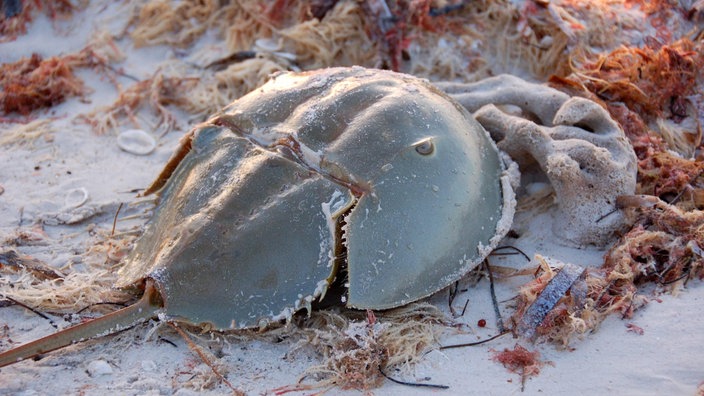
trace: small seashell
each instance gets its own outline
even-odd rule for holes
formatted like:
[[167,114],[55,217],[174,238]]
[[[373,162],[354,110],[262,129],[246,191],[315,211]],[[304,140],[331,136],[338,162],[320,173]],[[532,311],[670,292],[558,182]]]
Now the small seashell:
[[281,50],[281,42],[270,38],[260,38],[255,41],[255,47],[261,51],[270,52],[275,52]]
[[145,131],[138,129],[132,129],[121,132],[117,139],[118,146],[124,151],[137,155],[146,155],[152,152],[156,146],[156,142],[154,138]]
[[272,52],[272,54],[281,58],[291,61],[295,61],[297,60],[297,56],[294,54],[288,52],[276,51],[277,52]]
[[95,377],[107,375],[111,375],[113,372],[112,368],[109,363],[104,360],[94,360],[89,363],[86,371],[91,377]]
[[85,188],[81,187],[80,188],[76,188],[69,190],[66,194],[64,205],[68,208],[76,208],[81,206],[87,201],[89,196],[88,192]]
[[143,371],[150,372],[156,372],[158,368],[155,362],[151,360],[143,360],[141,363],[141,367]]

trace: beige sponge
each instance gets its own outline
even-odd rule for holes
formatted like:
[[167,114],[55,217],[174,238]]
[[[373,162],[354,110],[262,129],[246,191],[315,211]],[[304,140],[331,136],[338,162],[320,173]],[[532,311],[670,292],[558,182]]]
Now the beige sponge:
[[625,218],[616,208],[616,196],[635,193],[637,166],[633,149],[619,126],[610,116],[606,110],[593,101],[568,95],[544,85],[531,83],[514,76],[502,75],[471,84],[449,83],[436,84],[470,111],[497,142],[498,147],[512,157],[522,169],[536,162],[547,176],[555,191],[559,208],[554,225],[554,233],[569,244],[605,246],[611,240],[614,233],[624,226]]

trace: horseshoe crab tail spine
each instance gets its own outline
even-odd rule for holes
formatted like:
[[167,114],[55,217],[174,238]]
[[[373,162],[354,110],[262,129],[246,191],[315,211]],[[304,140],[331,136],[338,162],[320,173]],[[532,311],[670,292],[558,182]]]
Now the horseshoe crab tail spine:
[[152,283],[148,280],[143,297],[137,303],[106,315],[63,330],[28,343],[7,351],[0,353],[0,367],[4,367],[29,358],[65,347],[76,343],[122,331],[156,316],[163,305],[160,295]]

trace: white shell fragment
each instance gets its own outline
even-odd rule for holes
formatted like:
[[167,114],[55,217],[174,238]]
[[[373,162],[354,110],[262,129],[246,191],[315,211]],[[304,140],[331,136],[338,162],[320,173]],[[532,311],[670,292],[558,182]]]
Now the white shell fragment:
[[118,135],[117,142],[119,148],[126,152],[137,155],[146,155],[151,153],[156,147],[156,140],[151,135],[144,131],[139,129],[130,129],[122,132]]
[[66,194],[64,204],[66,208],[77,208],[81,206],[87,202],[89,195],[88,191],[85,188],[81,187],[80,188],[76,188],[69,190]]
[[111,375],[113,372],[113,370],[109,363],[104,360],[94,360],[89,363],[87,369],[88,374],[92,377],[96,377],[100,376]]
[[255,41],[255,48],[263,51],[272,52],[280,51],[282,47],[282,44],[280,40],[275,40],[271,38],[260,38]]

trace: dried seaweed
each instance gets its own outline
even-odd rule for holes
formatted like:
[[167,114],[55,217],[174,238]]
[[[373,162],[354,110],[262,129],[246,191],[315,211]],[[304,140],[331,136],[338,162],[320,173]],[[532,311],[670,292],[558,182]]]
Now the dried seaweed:
[[[700,247],[704,245],[704,211],[696,210],[684,211],[675,206],[653,197],[621,197],[621,205],[636,212],[637,221],[634,227],[606,254],[604,268],[610,269],[606,274],[608,282],[625,279],[636,285],[646,282],[657,282],[662,285],[673,285],[679,281],[704,276],[704,260]],[[618,269],[628,277],[612,278],[612,274]],[[636,208],[628,208],[634,204]]]
[[0,34],[0,42],[16,40],[17,36],[25,34],[27,30],[27,26],[35,17],[37,12],[43,11],[53,20],[71,15],[72,12],[82,7],[82,3],[74,4],[69,0],[35,0],[31,1],[8,1],[0,3]]
[[25,116],[38,109],[54,106],[73,96],[82,96],[88,92],[82,80],[74,74],[74,69],[81,67],[90,67],[110,77],[114,72],[108,64],[121,59],[123,55],[115,45],[110,36],[104,33],[95,35],[93,40],[82,50],[77,53],[67,55],[44,58],[37,53],[28,58],[22,58],[17,62],[0,65],[0,106],[2,113],[7,115],[15,113]]
[[[646,39],[646,45],[641,48],[623,46],[609,53],[596,55],[594,60],[585,60],[590,56],[580,55],[582,60],[573,62],[573,74],[567,78],[553,77],[551,83],[562,90],[591,98],[602,103],[624,130],[638,157],[638,182],[636,193],[645,195],[618,198],[618,206],[629,213],[634,225],[607,253],[602,267],[587,270],[586,281],[587,290],[586,299],[578,303],[567,294],[537,330],[541,337],[567,345],[573,336],[595,329],[609,313],[618,313],[629,319],[635,310],[646,304],[648,299],[639,290],[644,285],[656,283],[662,291],[676,292],[687,280],[704,276],[704,260],[701,247],[704,241],[704,170],[700,114],[704,106],[701,96],[703,57],[701,50],[703,43],[684,39],[665,45],[659,40],[666,36]],[[547,272],[525,287],[520,296],[515,319],[522,316],[526,308],[553,275]],[[643,12],[663,15],[672,12],[671,5],[663,5],[663,10],[647,9]]]
[[85,88],[81,80],[74,74],[73,69],[76,64],[73,58],[55,57],[44,59],[39,54],[34,54],[29,58],[23,58],[16,62],[0,66],[0,105],[4,114],[17,113],[26,116],[36,109],[53,106],[62,102],[69,96],[79,96],[85,93]]
[[196,77],[167,76],[164,72],[159,71],[151,78],[137,82],[121,92],[115,102],[108,106],[98,108],[89,113],[80,116],[79,119],[88,123],[96,133],[101,134],[117,130],[122,118],[127,118],[136,127],[143,128],[138,119],[137,113],[145,107],[158,117],[157,125],[162,126],[167,132],[176,126],[176,118],[168,106],[172,105],[198,113],[202,112],[201,105],[196,101],[192,100],[190,93],[198,86],[200,78]]
[[[348,0],[324,2],[314,1],[293,2],[282,0],[266,4],[251,0],[222,2],[174,3],[161,0],[154,0],[146,3],[131,21],[133,28],[131,35],[138,45],[168,44],[179,47],[189,46],[209,28],[223,36],[229,53],[236,55],[245,51],[252,54],[245,61],[232,64],[228,74],[201,74],[203,88],[197,89],[201,104],[196,111],[210,111],[260,85],[265,79],[265,71],[300,69],[308,70],[322,67],[355,65],[389,68],[436,80],[462,79],[473,80],[496,73],[527,67],[535,75],[565,74],[569,69],[565,52],[569,45],[577,46],[602,44],[614,35],[595,36],[606,26],[611,26],[606,18],[620,15],[615,11],[605,14],[599,7],[585,7],[581,2],[570,2],[564,6],[539,2],[526,2],[521,10],[508,1],[497,1],[448,4],[432,1],[373,1],[362,4]],[[109,127],[97,126],[100,131],[114,127],[114,122],[108,121]],[[599,23],[585,24],[580,22],[577,17]],[[629,26],[626,20],[620,22],[622,28]],[[160,110],[156,110],[160,118],[164,118]],[[123,116],[136,120],[125,112]]]
[[704,162],[680,158],[667,152],[658,152],[645,158],[639,162],[639,181],[637,190],[638,194],[645,194],[660,197],[668,201],[678,197],[679,206],[684,209],[704,209],[704,203],[698,198],[704,190]]
[[[449,4],[433,1],[370,1],[363,4],[348,0],[324,2],[312,1],[293,2],[282,0],[266,4],[251,0],[223,2],[173,3],[162,0],[154,0],[147,3],[131,21],[133,28],[131,34],[137,45],[168,44],[179,47],[189,46],[209,28],[223,36],[229,53],[254,50],[259,42],[266,43],[270,50],[283,52],[295,59],[292,65],[307,70],[323,67],[357,65],[397,70],[436,80],[451,79],[473,80],[493,74],[527,68],[534,76],[543,77],[553,74],[565,75],[569,70],[565,52],[569,46],[597,45],[614,36],[607,34],[600,38],[595,36],[607,26],[612,26],[598,8],[572,4],[569,8],[529,1],[520,9],[507,0]],[[581,23],[573,14],[597,23],[590,25]],[[607,16],[620,15],[614,11]]]
[[[643,158],[642,148],[644,136],[654,134],[669,148],[678,152],[687,158],[691,158],[701,143],[702,132],[698,113],[704,106],[699,92],[702,79],[701,70],[704,65],[704,56],[702,52],[702,43],[697,44],[688,39],[682,39],[667,46],[651,39],[652,45],[647,45],[642,48],[624,46],[607,54],[599,55],[596,60],[587,60],[575,61],[573,74],[570,79],[608,104],[612,113],[621,123],[636,147],[639,158]],[[615,106],[616,103],[621,103],[627,108],[628,112]],[[645,133],[641,131],[645,126],[652,132]],[[662,148],[662,144],[656,144],[659,152]]]
[[600,55],[596,61],[585,62],[578,66],[577,75],[583,79],[583,83],[588,90],[593,92],[606,101],[619,101],[624,103],[632,110],[639,114],[649,117],[678,116],[677,112],[670,109],[675,102],[683,100],[695,93],[698,67],[704,64],[704,56],[696,51],[694,43],[687,39],[683,39],[672,44],[653,47],[646,46],[642,48],[630,47],[623,47],[604,55]]
[[344,1],[338,3],[326,16],[323,20],[312,19],[275,32],[283,38],[282,49],[296,55],[296,64],[307,70],[333,66],[350,66],[354,65],[373,66],[376,61],[376,44],[365,34],[365,23],[362,11],[358,4],[354,2]]
[[0,135],[0,146],[21,146],[32,147],[36,141],[41,139],[47,142],[53,141],[53,133],[55,130],[50,119],[38,119],[25,124],[19,123],[12,126],[4,130]]
[[45,273],[50,268],[42,269],[42,273],[37,273],[38,267],[31,267],[21,268],[17,271],[9,266],[0,266],[0,295],[7,296],[44,312],[54,312],[73,313],[80,307],[87,306],[106,301],[127,301],[132,297],[128,293],[111,288],[116,278],[116,274],[112,267],[116,263],[106,258],[113,244],[120,242],[114,242],[104,233],[100,233],[92,248],[83,255],[83,266],[74,267],[71,262],[60,268],[52,269],[55,273],[60,273],[62,277],[46,279]]
[[[634,311],[646,304],[648,299],[639,293],[639,286],[655,283],[666,291],[675,291],[688,280],[704,278],[704,211],[696,210],[684,211],[655,197],[649,196],[633,196],[619,198],[619,206],[632,211],[637,220],[635,226],[627,233],[606,253],[604,264],[599,268],[589,268],[586,272],[586,296],[579,298],[574,293],[566,293],[535,331],[539,337],[567,346],[573,337],[595,329],[604,318],[612,313],[619,313],[625,318],[631,318]],[[513,320],[519,322],[528,308],[556,274],[542,261],[543,274],[522,288]]]
[[154,0],[146,3],[133,18],[131,23],[137,26],[130,34],[136,47],[159,45],[163,44],[181,48],[191,45],[196,39],[202,35],[210,24],[212,18],[218,10],[219,2],[215,0],[174,2],[167,0]]
[[545,364],[550,362],[542,362],[540,359],[540,353],[537,351],[531,351],[516,343],[513,350],[505,349],[501,352],[497,351],[493,351],[495,355],[491,358],[500,363],[510,371],[519,374],[521,377],[521,390],[523,391],[525,387],[525,382],[529,377],[538,375]]
[[335,386],[345,389],[369,390],[380,385],[385,379],[384,373],[394,370],[407,371],[429,350],[438,344],[437,340],[441,332],[445,317],[436,307],[428,304],[412,304],[406,307],[375,314],[368,310],[364,320],[357,311],[343,315],[327,311],[318,311],[299,329],[303,338],[298,347],[312,347],[323,357],[323,363],[308,369],[301,379],[314,379],[313,383],[300,383],[275,390],[277,395],[292,391],[327,388]]

